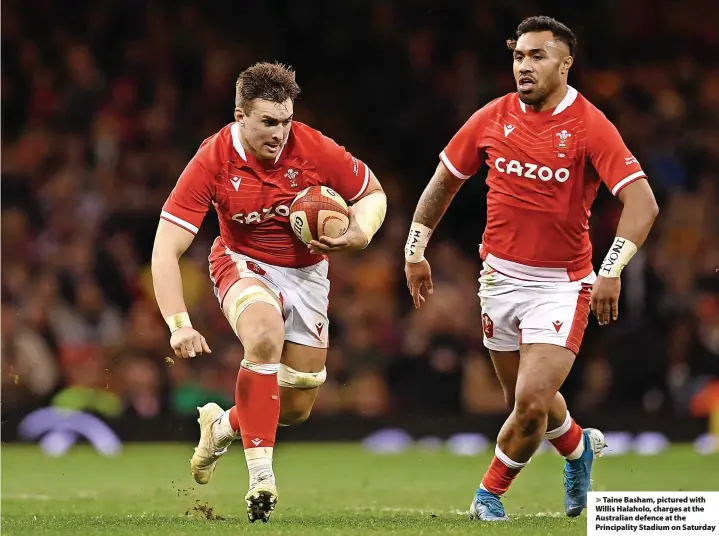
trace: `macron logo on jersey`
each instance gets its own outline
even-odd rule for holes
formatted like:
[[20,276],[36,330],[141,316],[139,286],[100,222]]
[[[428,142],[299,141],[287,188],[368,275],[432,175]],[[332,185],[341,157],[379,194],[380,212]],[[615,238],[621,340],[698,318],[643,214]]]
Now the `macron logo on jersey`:
[[238,191],[241,183],[241,178],[242,177],[232,176],[230,180],[235,190]]
[[515,128],[515,126],[510,124],[505,124],[504,127],[504,133],[505,137],[507,137],[512,133]]

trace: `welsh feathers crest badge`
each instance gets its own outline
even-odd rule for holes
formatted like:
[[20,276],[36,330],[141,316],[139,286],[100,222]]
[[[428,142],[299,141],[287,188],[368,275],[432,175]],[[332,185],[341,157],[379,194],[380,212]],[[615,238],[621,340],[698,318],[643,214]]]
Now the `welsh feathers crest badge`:
[[297,178],[299,174],[299,170],[296,170],[292,168],[291,168],[289,169],[288,169],[284,176],[289,180],[290,186],[292,188],[296,188],[298,187]]
[[558,129],[553,131],[553,145],[556,150],[564,152],[572,150],[573,145],[574,137],[572,133],[565,129]]

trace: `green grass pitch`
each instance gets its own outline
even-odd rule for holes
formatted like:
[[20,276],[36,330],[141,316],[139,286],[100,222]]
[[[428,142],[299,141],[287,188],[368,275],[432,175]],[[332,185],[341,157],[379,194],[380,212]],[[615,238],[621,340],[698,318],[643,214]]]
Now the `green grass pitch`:
[[[404,534],[409,535],[459,534],[586,535],[586,518],[568,519],[563,516],[562,460],[554,454],[539,454],[518,478],[504,501],[512,521],[504,524],[479,525],[467,519],[468,505],[491,456],[461,457],[442,452],[409,451],[399,455],[373,455],[351,444],[287,444],[278,446],[275,466],[281,500],[269,524],[248,524],[242,505],[248,479],[241,448],[233,447],[221,461],[212,483],[206,486],[196,486],[189,473],[190,445],[167,444],[127,445],[120,457],[103,458],[84,446],[75,446],[65,458],[46,458],[35,445],[7,445],[2,448],[2,534],[7,536],[22,535],[227,535],[241,533],[296,535]],[[594,487],[598,490],[719,490],[719,456],[697,456],[689,446],[677,446],[660,455],[646,458],[633,455],[600,458],[594,468]]]

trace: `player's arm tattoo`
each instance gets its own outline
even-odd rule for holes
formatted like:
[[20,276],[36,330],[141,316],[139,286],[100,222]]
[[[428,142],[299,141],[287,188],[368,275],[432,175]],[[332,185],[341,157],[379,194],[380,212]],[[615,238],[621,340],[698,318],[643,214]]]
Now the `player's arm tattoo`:
[[432,229],[435,229],[457,192],[465,181],[457,178],[448,171],[444,165],[440,164],[421,196],[414,214],[413,221],[424,225]]

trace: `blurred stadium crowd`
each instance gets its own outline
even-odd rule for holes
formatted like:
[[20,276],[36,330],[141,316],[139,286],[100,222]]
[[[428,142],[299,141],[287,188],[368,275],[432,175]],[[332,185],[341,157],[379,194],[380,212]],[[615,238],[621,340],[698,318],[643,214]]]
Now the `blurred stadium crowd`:
[[[569,81],[612,118],[649,175],[662,211],[649,241],[624,272],[620,324],[600,330],[592,320],[577,365],[564,390],[573,408],[703,414],[708,392],[719,380],[719,219],[717,215],[719,177],[719,34],[711,21],[719,20],[719,3],[707,1],[504,2],[352,1],[217,3],[121,0],[62,2],[56,0],[6,1],[2,6],[2,412],[18,412],[49,403],[94,410],[105,415],[193,414],[196,406],[210,399],[229,406],[242,351],[216,302],[207,273],[207,255],[218,226],[212,212],[182,264],[186,299],[195,325],[206,337],[214,353],[191,361],[170,360],[169,336],[153,297],[149,260],[160,209],[177,177],[202,140],[232,120],[235,77],[254,61],[276,59],[295,66],[302,90],[295,117],[321,130],[371,165],[389,195],[389,214],[382,232],[365,252],[331,260],[331,341],[327,380],[313,413],[412,414],[503,411],[503,398],[480,338],[477,247],[483,227],[485,187],[481,175],[472,179],[461,191],[428,248],[435,279],[435,294],[421,310],[412,310],[403,275],[403,246],[415,202],[438,162],[437,155],[466,118],[490,99],[512,90],[511,58],[503,43],[524,16],[547,13],[569,24],[580,37],[580,53]],[[597,265],[612,240],[622,206],[603,190],[591,218]]]

